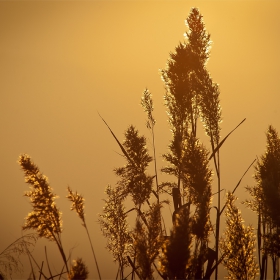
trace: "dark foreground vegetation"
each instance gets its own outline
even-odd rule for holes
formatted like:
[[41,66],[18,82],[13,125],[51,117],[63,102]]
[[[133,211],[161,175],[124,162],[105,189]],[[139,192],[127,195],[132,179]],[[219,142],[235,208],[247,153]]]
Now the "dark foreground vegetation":
[[[221,201],[220,166],[220,155],[224,143],[245,119],[222,139],[221,134],[221,110],[218,85],[214,83],[206,67],[211,43],[210,38],[203,22],[203,18],[198,9],[193,8],[187,19],[186,41],[178,45],[168,59],[166,68],[161,71],[162,78],[166,91],[164,97],[172,137],[166,152],[163,157],[167,165],[160,170],[169,176],[169,181],[159,182],[154,129],[156,124],[152,96],[148,89],[143,92],[141,104],[147,115],[147,128],[152,136],[152,155],[147,151],[146,140],[132,124],[126,129],[124,142],[120,142],[107,123],[103,120],[119,147],[125,159],[125,165],[114,170],[118,180],[116,186],[107,186],[104,210],[99,216],[99,223],[103,234],[107,240],[107,247],[118,266],[117,279],[154,279],[157,274],[158,279],[219,279],[219,268],[222,264],[228,272],[228,279],[267,279],[267,272],[270,268],[275,280],[279,275],[280,237],[280,139],[275,128],[269,126],[266,134],[267,144],[264,154],[252,162],[234,189],[228,193],[226,203],[222,205]],[[82,259],[70,260],[61,241],[62,228],[61,215],[55,203],[55,195],[46,178],[28,155],[24,154],[19,157],[19,163],[24,173],[26,183],[32,187],[25,195],[30,198],[33,211],[27,215],[23,230],[34,230],[35,234],[27,234],[17,240],[0,253],[0,272],[3,278],[12,278],[14,272],[21,269],[19,259],[21,255],[28,256],[30,263],[30,279],[88,279],[88,269]],[[255,185],[246,188],[252,199],[242,202],[257,214],[258,220],[257,229],[245,226],[239,210],[235,204],[237,198],[234,194],[244,176],[253,164],[255,169],[254,173]],[[54,275],[48,264],[47,248],[45,248],[46,263],[38,262],[33,258],[30,248],[35,245],[38,238],[45,238],[55,243],[64,264],[59,274]],[[77,213],[87,234],[95,265],[99,278],[102,279],[95,253],[85,219],[83,197],[69,188],[67,197],[72,204],[70,209]],[[170,196],[174,209],[172,218],[173,228],[170,233],[166,231],[162,208],[171,202],[165,198]],[[203,124],[211,149],[207,149],[198,138],[197,132],[199,124]],[[133,211],[136,216],[135,224],[130,226],[127,219]],[[221,233],[221,216],[225,212],[225,231]],[[218,197],[216,206],[211,204],[213,189]],[[125,202],[129,198],[134,204],[131,209],[125,209]],[[210,209],[216,209],[216,217],[212,222],[210,216]],[[215,173],[218,185],[213,187],[212,177]],[[147,167],[153,165],[153,174],[148,174]],[[213,161],[214,171],[210,170],[209,162]],[[267,265],[270,258],[273,267]]]

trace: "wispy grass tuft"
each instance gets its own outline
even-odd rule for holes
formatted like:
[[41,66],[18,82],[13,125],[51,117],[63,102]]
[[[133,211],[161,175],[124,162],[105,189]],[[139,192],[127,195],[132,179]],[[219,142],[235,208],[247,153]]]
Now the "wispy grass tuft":
[[7,247],[1,252],[0,253],[0,276],[7,277],[9,276],[12,280],[12,276],[13,272],[22,272],[23,270],[23,266],[20,260],[20,256],[23,255],[28,255],[30,247],[34,247],[38,237],[37,235],[33,233],[34,234],[28,234],[21,237],[16,240]]

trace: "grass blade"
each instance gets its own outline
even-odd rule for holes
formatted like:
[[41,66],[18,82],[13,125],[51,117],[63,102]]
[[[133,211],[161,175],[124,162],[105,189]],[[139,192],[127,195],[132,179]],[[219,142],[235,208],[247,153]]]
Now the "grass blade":
[[119,141],[109,126],[106,122],[101,116],[99,113],[98,113],[100,117],[108,128],[118,144],[122,151],[125,156],[128,160],[130,162],[133,164],[133,162],[130,158],[128,154],[121,143]]
[[246,120],[246,118],[242,120],[231,132],[227,134],[227,135],[218,145],[214,150],[210,157],[209,158],[210,161],[211,159],[220,148],[228,137]]
[[[254,159],[254,160],[249,166],[240,179],[232,192],[233,195],[234,193],[235,192],[237,188],[240,184],[243,178],[254,163],[255,163],[256,159]],[[222,209],[220,213],[221,215],[224,210],[226,206],[226,204],[225,204]]]

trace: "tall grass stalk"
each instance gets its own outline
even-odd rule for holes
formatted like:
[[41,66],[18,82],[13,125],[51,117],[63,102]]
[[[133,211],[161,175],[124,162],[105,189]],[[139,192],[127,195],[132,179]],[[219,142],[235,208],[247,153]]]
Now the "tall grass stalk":
[[157,201],[159,204],[159,188],[158,177],[157,166],[156,151],[155,138],[154,127],[156,123],[156,121],[153,116],[153,111],[154,109],[152,95],[149,91],[148,89],[145,89],[142,96],[141,100],[141,104],[145,112],[147,113],[148,119],[146,123],[147,128],[151,130],[152,138],[153,153],[154,161],[154,167],[156,183],[157,193]]
[[24,154],[19,157],[18,161],[25,175],[25,180],[30,186],[31,191],[25,192],[24,195],[30,198],[30,200],[33,210],[26,218],[25,226],[24,224],[23,229],[24,230],[32,229],[37,231],[39,237],[44,237],[49,240],[55,242],[59,250],[61,256],[65,265],[67,272],[69,272],[66,256],[63,247],[61,238],[62,228],[61,213],[57,207],[55,203],[56,195],[52,191],[52,189],[49,184],[46,176],[41,173],[39,169],[31,160],[30,155]]
[[89,232],[87,226],[85,219],[84,206],[84,197],[77,193],[78,192],[73,193],[69,186],[68,189],[68,194],[67,198],[72,202],[71,210],[75,210],[78,215],[82,221],[83,222],[82,225],[85,229],[88,237],[93,255],[99,278],[101,280],[101,276],[99,268],[93,246]]

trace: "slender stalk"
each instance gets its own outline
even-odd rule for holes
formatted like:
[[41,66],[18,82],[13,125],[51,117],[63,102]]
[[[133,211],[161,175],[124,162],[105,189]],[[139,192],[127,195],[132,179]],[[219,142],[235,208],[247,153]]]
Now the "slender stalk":
[[50,274],[50,278],[53,279],[53,278],[49,264],[48,259],[47,253],[47,249],[45,245],[45,255],[47,263],[47,266]]
[[62,243],[58,234],[57,238],[56,236],[52,231],[52,235],[57,245],[61,255],[67,271],[67,273],[69,273],[68,264],[67,266],[67,261],[63,248]]
[[91,247],[95,262],[98,273],[99,279],[101,280],[101,276],[99,268],[96,257],[93,247],[91,239],[89,234],[88,229],[84,220],[84,226],[86,230],[90,243]]
[[120,269],[120,264],[118,268],[118,269],[115,280],[119,279],[118,278],[119,273]]
[[[220,179],[220,165],[219,152],[219,148],[217,151],[217,147],[219,147],[220,145],[218,142],[216,149],[214,146],[214,141],[212,131],[210,134],[210,139],[212,150],[212,154],[209,159],[209,161],[213,155],[214,164],[218,180],[218,207],[215,207],[217,211],[216,222],[216,230],[215,243],[216,259],[215,278],[215,280],[218,280],[218,274],[219,250],[219,241],[220,221],[220,217],[221,213],[220,208],[220,194],[221,190]],[[217,159],[216,157],[217,155]]]
[[33,277],[33,280],[37,280],[36,279],[35,275],[34,270],[31,259],[29,254],[27,254],[31,268],[31,272]]
[[[218,263],[219,257],[219,240],[220,222],[220,191],[221,187],[220,174],[220,162],[219,151],[218,149],[217,156],[217,168],[218,186],[218,203],[217,212],[216,229],[216,263]],[[218,264],[215,271],[215,280],[219,279],[218,278]]]
[[41,268],[40,268],[38,264],[28,249],[28,255],[34,262],[38,269],[40,273],[39,280],[40,280],[42,275],[43,275],[44,278],[47,279],[49,278],[43,274],[45,273],[42,272],[42,270],[44,261],[42,261]]
[[82,224],[85,228],[87,233],[94,259],[99,277],[100,280],[101,280],[101,276],[95,253],[93,247],[92,243],[87,226],[85,221],[84,206],[84,198],[76,192],[74,194],[68,185],[68,194],[67,198],[72,202],[72,205],[71,210],[75,210],[82,221],[83,222]]
[[258,247],[258,258],[259,264],[260,276],[260,280],[263,280],[263,265],[261,261],[261,220],[260,207],[259,205],[258,216],[258,225],[257,232],[258,240],[257,238],[258,243],[257,241]]
[[64,268],[64,264],[61,271],[62,272],[60,272],[58,280],[60,280],[62,275],[63,274],[67,272],[63,272]]
[[141,278],[139,274],[137,271],[137,270],[139,267],[136,268],[135,265],[135,259],[136,261],[135,257],[132,263],[132,261],[128,255],[127,258],[133,270],[132,272],[132,276],[131,280],[135,279],[134,278],[134,273],[136,273],[136,274],[139,278],[140,280]]
[[152,133],[152,138],[153,148],[154,164],[156,184],[157,190],[157,201],[159,204],[159,188],[158,179],[157,166],[156,153],[155,140],[154,129],[154,125],[153,123],[151,127]]
[[41,267],[39,271],[40,273],[39,280],[41,280],[41,277],[42,275],[46,278],[44,279],[48,279],[43,273],[42,271],[44,263],[44,261],[42,261]]
[[279,268],[280,270],[279,258],[278,256],[277,261],[277,269],[278,273],[277,277],[279,278],[280,273]]

